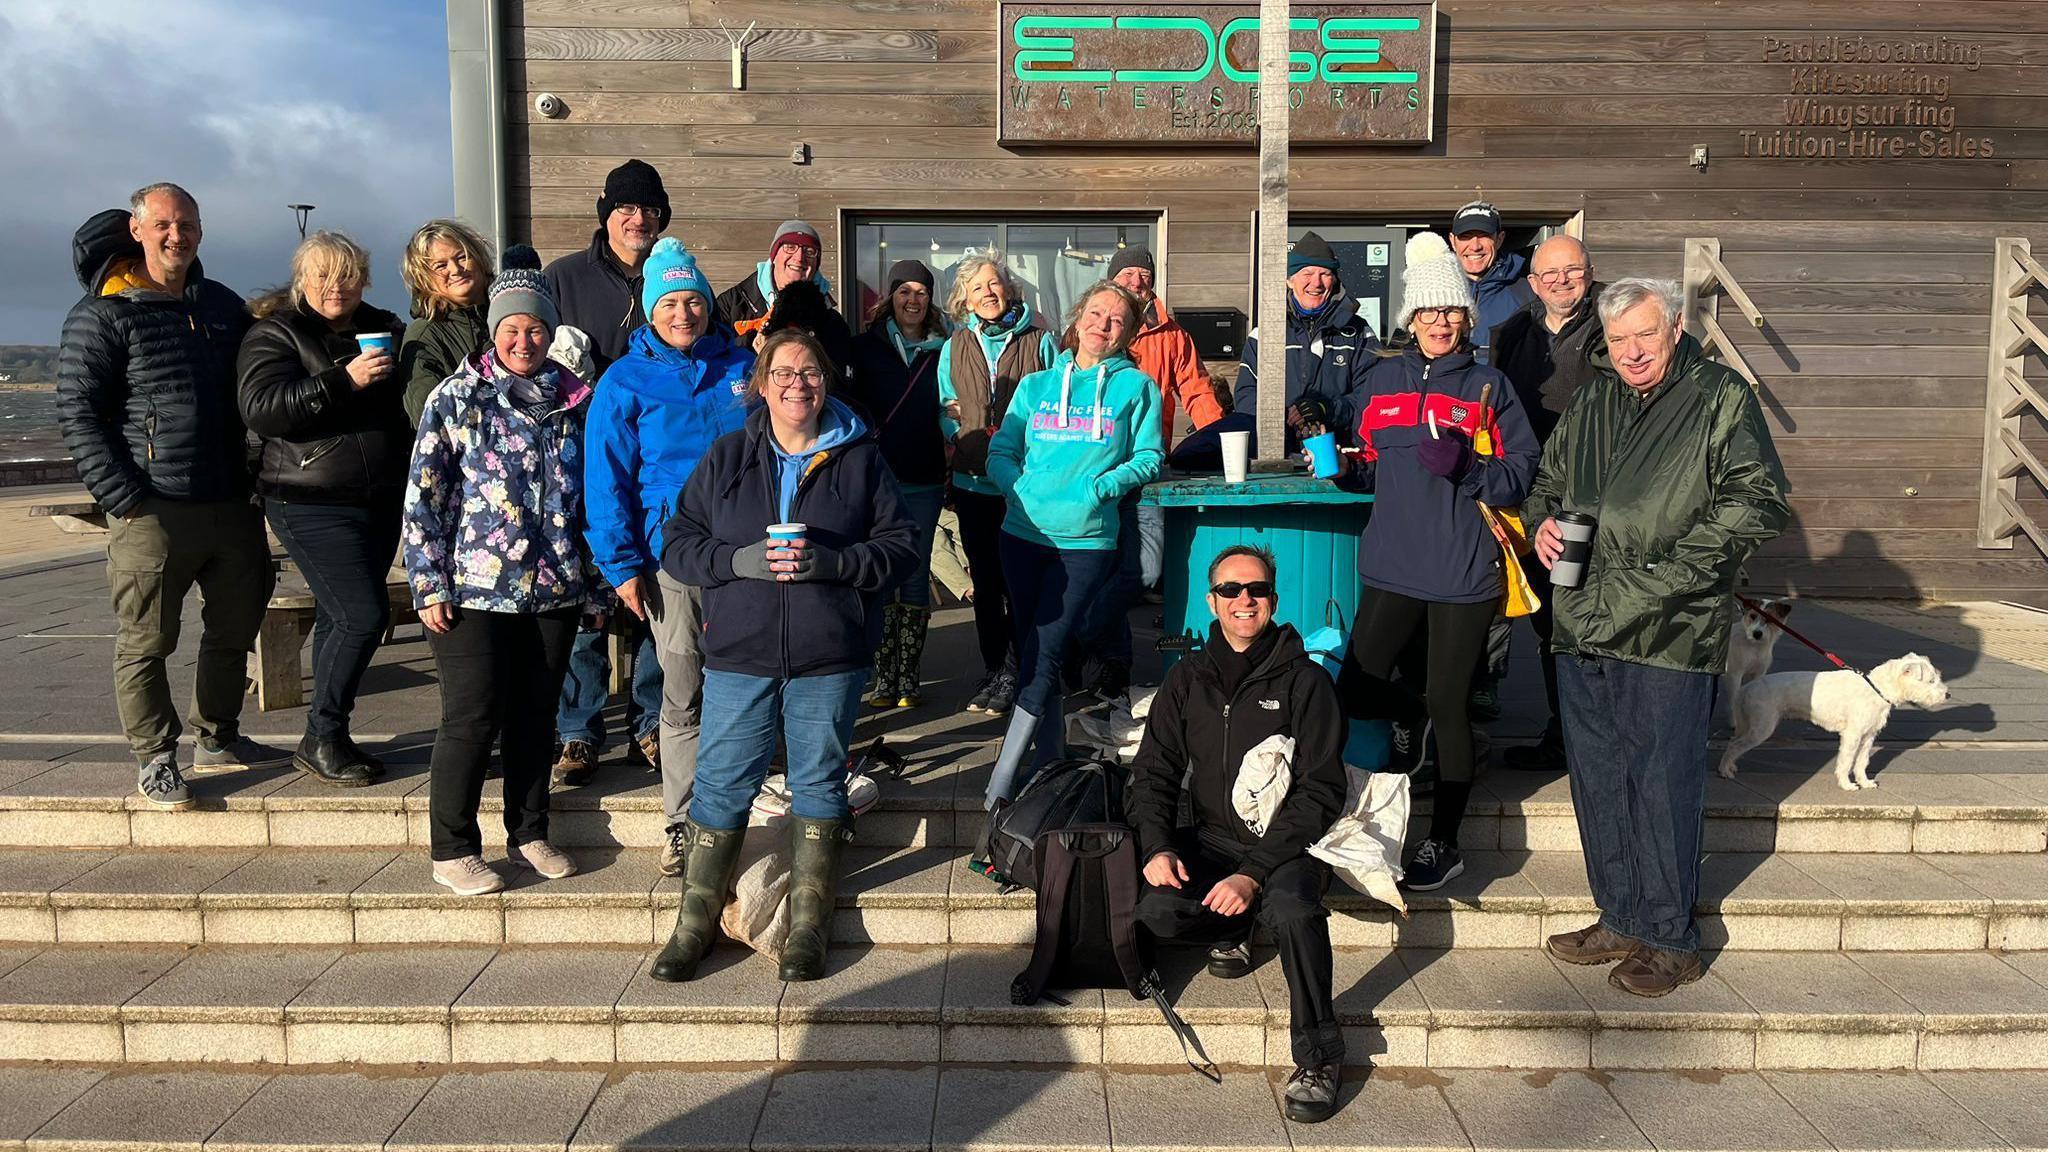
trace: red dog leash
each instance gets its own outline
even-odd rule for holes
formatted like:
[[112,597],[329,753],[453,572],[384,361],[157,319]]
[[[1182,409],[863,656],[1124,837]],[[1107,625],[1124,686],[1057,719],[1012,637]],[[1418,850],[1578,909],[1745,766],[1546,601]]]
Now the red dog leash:
[[1789,626],[1784,619],[1765,609],[1763,605],[1737,593],[1736,599],[1745,607],[1770,622],[1782,632],[1824,658],[1838,669],[1853,672],[1883,699],[1889,701],[1864,671],[1848,663],[1832,652],[1821,647],[1813,641]]

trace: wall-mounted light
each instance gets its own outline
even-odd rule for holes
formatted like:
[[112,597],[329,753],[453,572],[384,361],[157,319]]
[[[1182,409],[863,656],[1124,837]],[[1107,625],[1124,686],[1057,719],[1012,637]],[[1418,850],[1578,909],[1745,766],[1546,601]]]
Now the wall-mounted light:
[[1692,146],[1689,163],[1695,170],[1702,172],[1706,171],[1709,165],[1709,147],[1703,144]]

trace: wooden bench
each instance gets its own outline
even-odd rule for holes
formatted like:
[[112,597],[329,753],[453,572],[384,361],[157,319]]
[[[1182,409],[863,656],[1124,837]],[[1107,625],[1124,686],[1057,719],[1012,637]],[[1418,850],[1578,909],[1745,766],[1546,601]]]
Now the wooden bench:
[[[251,658],[248,675],[250,689],[256,696],[259,711],[265,712],[301,706],[305,701],[302,649],[312,626],[316,608],[313,594],[300,584],[280,584],[270,598]],[[393,626],[419,621],[412,604],[410,589],[404,579],[394,579],[386,583]]]
[[68,534],[100,534],[108,531],[107,514],[97,502],[88,500],[31,505],[27,514],[33,518],[48,518],[62,531]]

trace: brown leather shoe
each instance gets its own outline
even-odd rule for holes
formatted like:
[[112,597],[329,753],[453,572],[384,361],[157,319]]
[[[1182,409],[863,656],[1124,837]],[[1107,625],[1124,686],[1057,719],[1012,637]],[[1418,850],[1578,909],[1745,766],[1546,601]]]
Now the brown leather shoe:
[[1585,929],[1549,936],[1546,946],[1550,955],[1564,962],[1581,965],[1598,965],[1626,959],[1637,946],[1637,942],[1608,929],[1601,923],[1597,922]]
[[1656,948],[1645,944],[1640,946],[1610,973],[1609,984],[1626,992],[1643,997],[1661,997],[1681,986],[1698,980],[1703,976],[1704,968],[1697,952],[1685,952]]
[[580,787],[588,783],[596,769],[596,752],[588,743],[572,740],[564,743],[552,770],[552,782],[554,786],[567,788]]

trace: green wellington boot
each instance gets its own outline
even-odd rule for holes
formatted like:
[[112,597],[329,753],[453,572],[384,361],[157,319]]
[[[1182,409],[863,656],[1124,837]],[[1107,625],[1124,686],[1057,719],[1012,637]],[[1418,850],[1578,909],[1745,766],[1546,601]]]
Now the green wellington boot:
[[744,830],[716,831],[685,823],[688,848],[683,871],[684,885],[676,923],[671,937],[649,970],[653,979],[665,982],[687,982],[695,977],[698,966],[718,936],[718,925],[739,857]]
[[887,709],[896,707],[902,682],[899,670],[901,655],[901,616],[905,609],[899,604],[884,605],[884,621],[882,631],[882,642],[875,656],[873,682],[866,702],[870,708]]
[[788,898],[790,902],[790,929],[780,955],[780,979],[787,981],[811,981],[824,977],[828,946],[835,906],[837,866],[843,845],[852,833],[850,819],[816,820],[794,817],[791,822],[792,860]]
[[901,634],[896,667],[898,696],[895,702],[899,707],[912,708],[921,706],[921,663],[929,627],[930,609],[906,605],[901,607],[902,615],[899,619]]

